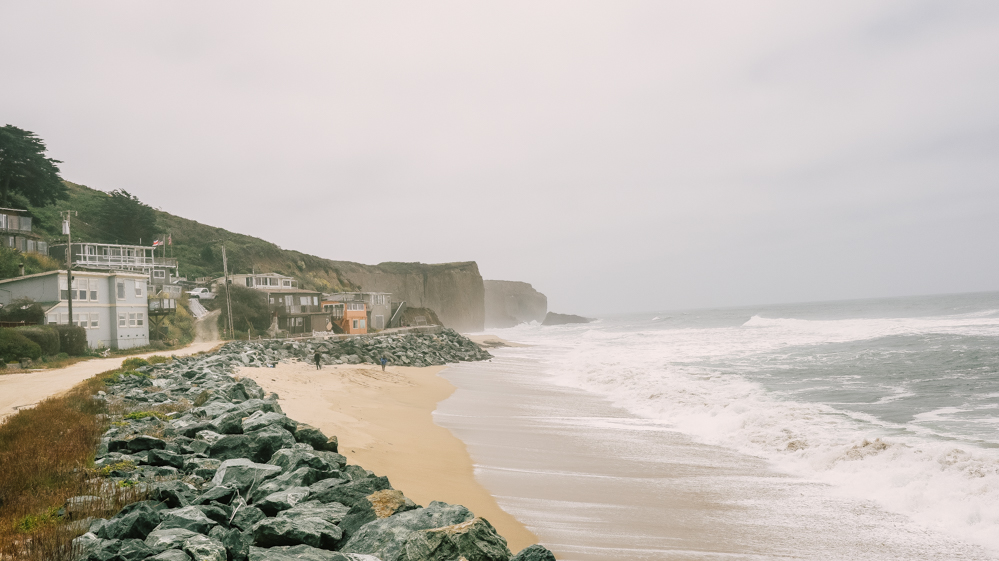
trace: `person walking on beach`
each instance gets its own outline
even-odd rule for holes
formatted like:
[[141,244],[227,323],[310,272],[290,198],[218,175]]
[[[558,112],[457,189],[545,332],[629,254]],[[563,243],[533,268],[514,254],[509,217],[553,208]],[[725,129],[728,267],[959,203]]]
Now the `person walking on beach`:
[[387,359],[383,356],[380,360],[381,368],[384,373],[386,367],[387,361]]
[[321,370],[321,354],[318,350],[314,356],[314,360],[317,370]]

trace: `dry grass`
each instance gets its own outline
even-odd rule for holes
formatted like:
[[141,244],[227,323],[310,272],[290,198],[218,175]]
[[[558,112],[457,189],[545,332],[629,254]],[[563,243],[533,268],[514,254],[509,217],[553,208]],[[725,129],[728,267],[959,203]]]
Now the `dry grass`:
[[70,541],[87,530],[57,513],[67,498],[80,495],[92,495],[100,498],[75,514],[76,520],[88,516],[109,516],[126,504],[143,498],[139,489],[119,486],[98,476],[92,468],[95,450],[108,423],[108,407],[102,402],[91,398],[103,386],[108,373],[87,380],[63,395],[42,401],[35,407],[7,417],[0,426],[0,554],[0,560],[55,560],[71,558]]

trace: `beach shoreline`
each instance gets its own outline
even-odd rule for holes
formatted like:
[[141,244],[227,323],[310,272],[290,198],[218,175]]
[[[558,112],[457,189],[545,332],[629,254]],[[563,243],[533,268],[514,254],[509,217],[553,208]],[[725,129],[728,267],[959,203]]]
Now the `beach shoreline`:
[[475,478],[475,467],[464,443],[448,430],[434,423],[433,415],[438,403],[448,398],[456,388],[439,374],[447,366],[415,367],[389,366],[384,373],[375,365],[326,365],[320,370],[306,362],[278,363],[274,368],[239,368],[235,376],[251,378],[267,391],[278,393],[281,407],[289,417],[317,427],[327,434],[338,436],[339,450],[351,463],[360,465],[380,476],[387,476],[394,487],[417,503],[425,506],[436,500],[465,506],[478,516],[487,519],[507,541],[513,553],[538,542],[538,538],[519,521],[499,507],[495,499]]

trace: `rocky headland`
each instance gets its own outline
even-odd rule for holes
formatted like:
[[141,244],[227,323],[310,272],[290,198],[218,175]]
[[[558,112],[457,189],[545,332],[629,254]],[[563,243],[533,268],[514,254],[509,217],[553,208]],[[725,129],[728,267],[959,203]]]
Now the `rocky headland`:
[[571,314],[560,314],[549,311],[541,325],[549,326],[569,324],[588,323],[595,321],[595,319]]
[[[96,454],[96,464],[111,487],[132,486],[147,492],[147,499],[128,506],[109,519],[83,519],[76,521],[89,531],[73,542],[79,558],[90,561],[283,560],[390,561],[530,561],[555,560],[543,546],[530,546],[514,556],[491,524],[462,506],[435,501],[425,506],[417,505],[382,477],[349,462],[338,451],[338,439],[284,415],[276,394],[268,394],[252,379],[232,376],[238,367],[268,367],[282,361],[311,361],[317,351],[327,364],[354,364],[391,356],[394,362],[422,365],[486,359],[491,355],[451,330],[433,334],[360,338],[343,341],[232,342],[212,354],[182,358],[125,372],[108,381],[108,391],[94,398],[106,401],[115,414]],[[73,513],[97,497],[79,496],[67,500],[66,513],[72,519]],[[176,411],[166,414],[152,411],[172,403]]]
[[514,281],[484,280],[485,294],[485,328],[495,327],[500,328],[512,327],[519,324],[533,321],[542,322],[547,314],[547,297],[533,288],[529,283]]

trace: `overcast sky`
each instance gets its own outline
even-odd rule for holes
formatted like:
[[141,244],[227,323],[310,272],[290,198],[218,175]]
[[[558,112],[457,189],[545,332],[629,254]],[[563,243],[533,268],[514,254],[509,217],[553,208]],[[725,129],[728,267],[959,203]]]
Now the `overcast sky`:
[[0,121],[39,133],[62,164],[63,178],[107,191],[124,188],[156,208],[324,257],[362,262],[477,260],[484,278],[528,281],[547,295],[553,311],[592,314],[694,307],[971,291],[999,290],[999,1],[783,2],[252,2],[44,2],[0,2]]

